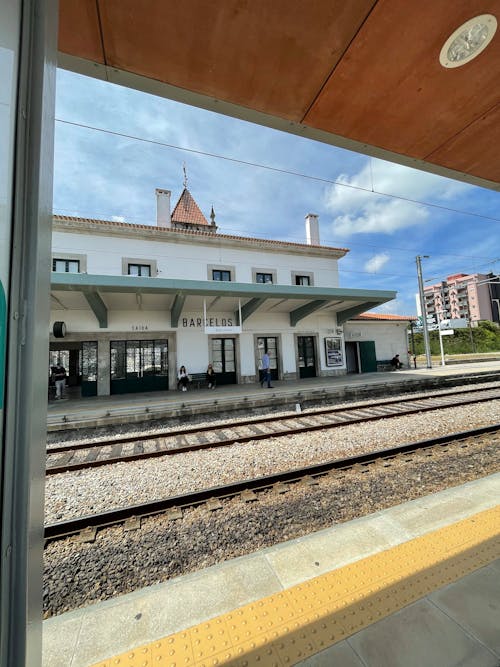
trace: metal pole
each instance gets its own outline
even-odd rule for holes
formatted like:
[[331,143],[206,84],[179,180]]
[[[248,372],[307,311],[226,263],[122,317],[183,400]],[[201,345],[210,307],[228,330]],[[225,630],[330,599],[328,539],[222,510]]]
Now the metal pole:
[[425,305],[423,282],[422,276],[421,261],[422,258],[427,258],[430,256],[417,256],[416,258],[419,294],[422,318],[423,333],[427,368],[432,368],[432,363],[430,350],[429,335],[427,321],[427,317]]
[[438,332],[439,336],[440,348],[441,358],[441,362],[442,366],[445,366],[444,347],[443,349],[442,334],[441,330],[440,328]]
[[476,351],[471,324],[471,319],[470,306],[468,290],[468,284],[466,283],[461,286],[465,287],[466,292],[467,312],[467,317],[469,333],[471,343],[471,347],[472,353],[475,353]]

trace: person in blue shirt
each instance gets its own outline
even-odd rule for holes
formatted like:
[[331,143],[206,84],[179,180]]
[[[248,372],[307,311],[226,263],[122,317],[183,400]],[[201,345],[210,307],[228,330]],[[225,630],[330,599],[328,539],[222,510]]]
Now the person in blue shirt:
[[267,382],[267,388],[273,388],[271,384],[271,375],[270,362],[270,358],[267,352],[265,352],[262,358],[262,368],[261,383],[261,387],[263,387],[265,382]]

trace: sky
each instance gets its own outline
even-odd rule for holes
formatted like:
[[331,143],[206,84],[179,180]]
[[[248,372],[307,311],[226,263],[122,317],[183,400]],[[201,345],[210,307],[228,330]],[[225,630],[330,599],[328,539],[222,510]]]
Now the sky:
[[455,273],[500,273],[500,193],[448,179],[207,111],[59,69],[57,79],[54,190],[54,210],[55,214],[156,225],[156,188],[172,190],[172,209],[182,191],[185,165],[188,188],[208,220],[213,205],[219,233],[305,243],[305,217],[309,212],[319,215],[320,244],[350,250],[338,263],[340,287],[397,291],[397,298],[373,311],[404,315],[416,315],[415,294],[418,290],[415,256],[430,255],[422,261],[423,279],[434,284]]

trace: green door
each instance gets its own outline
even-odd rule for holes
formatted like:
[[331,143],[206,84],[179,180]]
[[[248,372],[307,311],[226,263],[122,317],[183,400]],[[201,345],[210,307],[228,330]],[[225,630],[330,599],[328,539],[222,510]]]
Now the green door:
[[314,337],[310,336],[298,336],[297,339],[298,354],[299,374],[299,378],[305,378],[316,377],[316,362]]
[[110,393],[117,394],[168,390],[168,345],[167,340],[152,340],[146,341],[123,340],[110,342],[110,362],[111,370]]
[[375,348],[375,341],[359,341],[359,350],[361,369],[361,373],[373,372],[377,372],[377,366]]
[[277,337],[258,337],[257,343],[259,359],[261,360],[264,352],[268,353],[270,361],[271,380],[278,380],[279,378],[278,360],[277,349]]
[[217,385],[236,384],[237,379],[236,374],[235,343],[235,338],[215,338],[211,340],[212,352],[212,364],[217,376]]
[[81,352],[80,356],[81,368],[80,372],[81,380],[81,396],[97,396],[97,373],[98,369],[97,350],[97,342],[95,341],[81,342]]

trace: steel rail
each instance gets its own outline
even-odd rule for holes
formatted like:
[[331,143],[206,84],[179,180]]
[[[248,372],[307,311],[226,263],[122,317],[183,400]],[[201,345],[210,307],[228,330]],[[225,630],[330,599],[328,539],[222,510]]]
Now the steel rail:
[[[313,419],[324,414],[349,413],[357,413],[377,407],[411,404],[434,401],[433,405],[410,407],[390,413],[356,416],[338,422],[310,424],[300,426],[294,425],[261,433],[254,433],[246,435],[237,435],[207,442],[196,443],[146,452],[140,452],[99,459],[89,460],[75,463],[67,462],[46,467],[46,475],[50,475],[108,465],[120,462],[129,462],[169,455],[173,455],[205,449],[209,449],[288,435],[327,429],[384,419],[391,419],[400,416],[491,401],[496,397],[470,398],[470,393],[495,391],[496,388],[490,389],[485,388],[469,392],[455,392],[438,396],[425,397],[359,406],[311,413],[303,413],[290,417],[284,416],[267,419],[264,423],[274,423],[292,420],[297,422],[301,419]],[[226,431],[257,423],[238,423],[204,427],[198,431],[194,429],[190,430],[191,434],[213,431]],[[463,400],[452,403],[435,404],[436,399],[467,394]],[[106,443],[100,443],[97,447],[109,447],[123,444],[112,440]],[[77,451],[81,449],[92,449],[96,447],[77,447]],[[57,452],[48,450],[46,455],[50,456]],[[150,441],[149,436],[145,436],[144,441]],[[76,451],[69,446],[66,451]],[[132,442],[137,442],[141,439],[136,437]],[[171,433],[168,437],[175,437]],[[187,432],[181,432],[184,436]]]
[[44,537],[46,541],[59,539],[79,533],[90,528],[96,529],[116,525],[133,518],[145,518],[175,508],[186,508],[202,504],[211,499],[220,499],[233,497],[243,492],[269,489],[280,483],[298,482],[306,477],[312,477],[324,475],[335,469],[347,469],[359,465],[369,465],[380,459],[387,460],[416,451],[452,443],[457,441],[497,432],[500,428],[500,423],[489,426],[415,442],[388,449],[374,451],[369,453],[289,470],[271,475],[248,479],[226,485],[213,487],[194,492],[173,496],[163,499],[111,510],[99,514],[80,517],[46,525],[44,531]]
[[[228,426],[239,426],[256,425],[276,421],[280,419],[299,419],[304,417],[345,411],[347,409],[356,409],[369,408],[417,400],[430,400],[434,398],[476,393],[489,390],[488,387],[461,390],[436,392],[426,396],[390,399],[382,399],[369,403],[352,407],[348,405],[334,407],[314,408],[297,413],[291,411],[279,417],[271,415],[272,416],[257,417],[239,420],[235,420],[230,424],[200,425],[202,426],[185,427],[174,430],[166,430],[153,433],[138,434],[131,436],[121,436],[108,440],[76,443],[72,445],[63,445],[51,447],[47,450],[47,454],[63,453],[71,450],[88,449],[96,447],[135,442],[141,439],[153,440],[168,437],[174,437],[178,435],[186,435],[214,430],[218,428],[228,428]],[[489,389],[496,389],[495,386]]]

